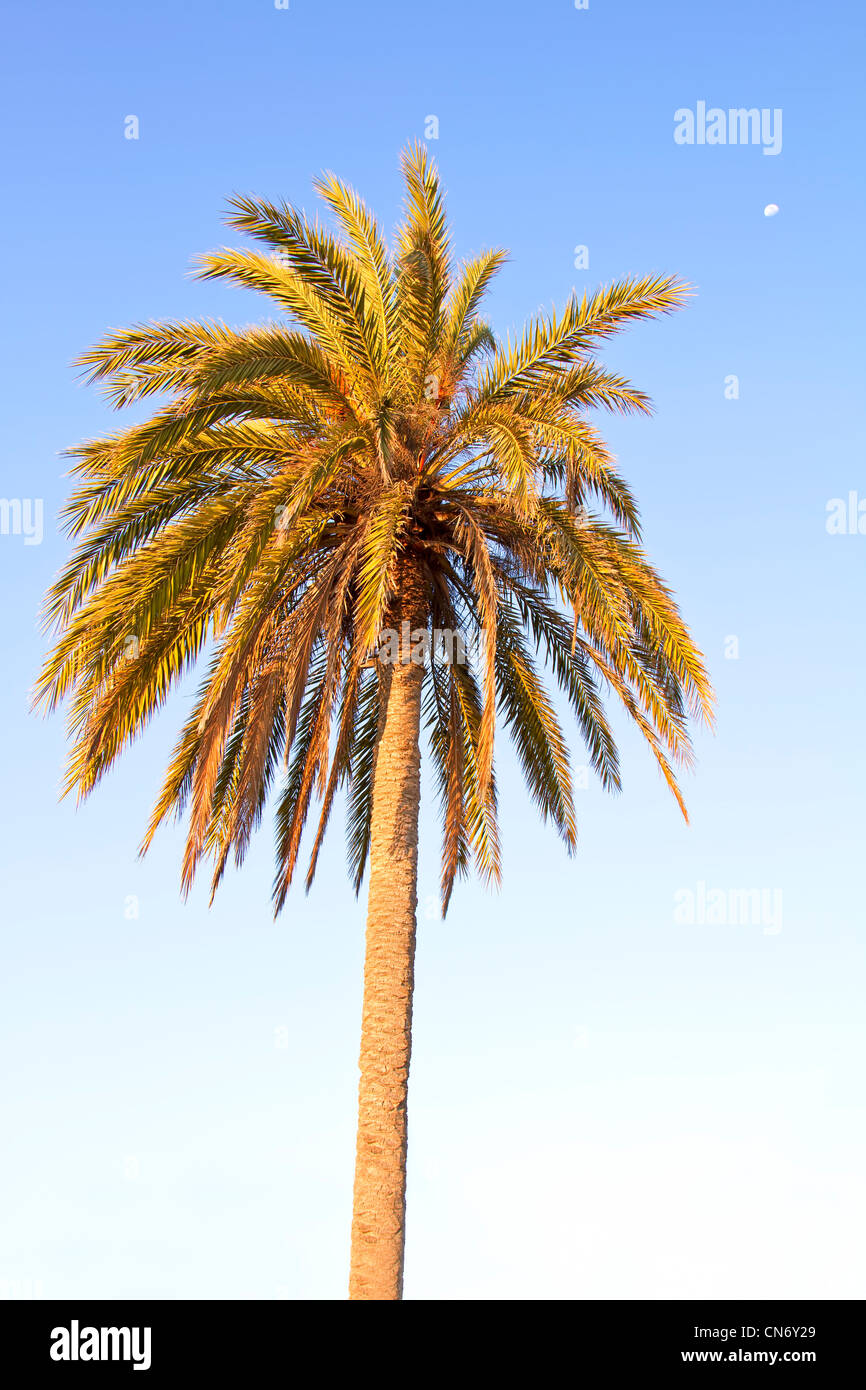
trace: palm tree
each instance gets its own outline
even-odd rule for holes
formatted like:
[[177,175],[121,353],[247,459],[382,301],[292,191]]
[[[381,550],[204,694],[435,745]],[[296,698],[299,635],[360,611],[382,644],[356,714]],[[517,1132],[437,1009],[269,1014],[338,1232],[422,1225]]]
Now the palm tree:
[[46,618],[57,634],[35,694],[46,710],[68,697],[72,745],[66,787],[86,796],[207,647],[208,670],[173,756],[141,852],[165,817],[189,813],[181,883],[188,892],[202,856],[211,859],[214,892],[231,855],[239,865],[274,789],[276,827],[275,909],[279,913],[292,882],[311,805],[319,810],[305,882],[310,885],[338,788],[346,789],[349,863],[356,893],[369,873],[350,1298],[400,1299],[404,1253],[406,1126],[416,915],[421,726],[426,730],[441,803],[443,915],[457,877],[474,865],[488,882],[501,878],[493,752],[496,713],[511,733],[530,794],[572,853],[577,837],[567,741],[538,667],[551,668],[604,787],[620,788],[617,751],[602,696],[616,695],[638,728],[685,815],[675,773],[690,760],[689,720],[710,718],[712,695],[703,663],[670,593],[641,550],[636,502],[585,410],[648,411],[648,398],[589,356],[593,346],[630,322],[679,308],[685,288],[671,277],[628,280],[568,302],[562,314],[536,318],[516,342],[501,344],[479,314],[482,298],[505,258],[497,249],[454,267],[439,177],[423,146],[402,155],[407,207],[391,253],[364,202],[331,174],[315,184],[340,230],[336,235],[289,207],[235,196],[229,222],[262,246],[203,256],[200,272],[267,293],[282,315],[274,323],[235,331],[220,323],[170,322],[111,332],[80,360],[118,408],[155,395],[166,399],[148,421],[72,449],[79,481],[63,515],[78,547],[46,599]]

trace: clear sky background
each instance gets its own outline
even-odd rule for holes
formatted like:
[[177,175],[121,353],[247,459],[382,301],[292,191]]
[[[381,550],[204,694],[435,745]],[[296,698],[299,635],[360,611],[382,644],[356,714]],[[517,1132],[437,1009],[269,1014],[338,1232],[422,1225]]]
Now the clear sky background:
[[[7,13],[3,65],[5,330],[2,336],[2,497],[45,500],[42,544],[2,534],[3,907],[0,1296],[343,1298],[347,1279],[364,915],[346,880],[339,818],[310,897],[296,890],[276,925],[270,912],[271,826],[208,911],[204,882],[185,905],[178,892],[181,833],[166,831],[143,863],[136,850],[190,692],[182,692],[85,808],[58,802],[65,729],[27,713],[40,656],[39,601],[69,549],[55,522],[67,489],[62,449],[119,423],[68,364],[107,328],[139,320],[217,316],[239,324],[272,315],[257,297],[191,278],[192,255],[238,238],[219,219],[232,190],[314,207],[310,177],[329,167],[358,187],[390,229],[399,215],[398,150],[438,117],[438,157],[461,256],[498,243],[512,252],[490,303],[499,332],[578,289],[631,273],[676,272],[698,288],[686,312],[613,339],[602,356],[655,398],[655,419],[600,421],[642,503],[646,540],[705,650],[719,697],[718,734],[700,737],[686,828],[642,747],[623,731],[624,794],[578,791],[580,850],[571,862],[524,797],[507,744],[499,749],[506,876],[500,895],[461,886],[444,924],[435,910],[439,846],[433,814],[424,813],[411,1111],[407,1298],[863,1297],[864,535],[827,533],[827,503],[866,491],[864,459],[862,7],[855,3],[594,0],[581,12],[569,0],[354,4],[343,0],[151,0],[146,4],[45,0]],[[674,112],[697,105],[783,109],[783,149],[675,144]],[[782,926],[676,921],[676,893],[781,891]],[[140,139],[123,138],[126,116],[138,116]],[[575,269],[575,246],[589,247],[589,269]]]

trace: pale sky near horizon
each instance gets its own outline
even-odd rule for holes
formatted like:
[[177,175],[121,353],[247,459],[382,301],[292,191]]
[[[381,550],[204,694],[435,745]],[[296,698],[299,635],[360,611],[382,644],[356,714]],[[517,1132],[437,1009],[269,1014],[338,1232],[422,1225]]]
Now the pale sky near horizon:
[[[613,338],[601,356],[655,399],[653,419],[598,419],[641,503],[646,541],[705,651],[718,696],[718,733],[699,735],[686,827],[635,736],[622,729],[623,794],[578,791],[580,847],[571,861],[525,797],[508,743],[499,744],[505,879],[499,895],[461,884],[444,924],[436,913],[439,831],[425,804],[410,1125],[407,1299],[864,1297],[863,795],[864,577],[866,554],[862,321],[863,12],[857,4],[597,0],[423,5],[265,0],[155,0],[147,5],[46,1],[8,13],[2,89],[5,160],[2,498],[44,503],[41,543],[2,515],[4,773],[0,1203],[0,1297],[338,1298],[346,1296],[364,913],[348,884],[338,815],[311,895],[296,888],[276,925],[270,907],[273,838],[267,817],[242,873],[229,875],[210,910],[204,881],[184,904],[179,897],[180,831],[164,832],[143,862],[136,851],[194,680],[83,809],[57,799],[64,753],[64,720],[32,717],[27,704],[43,646],[36,615],[69,546],[55,522],[68,487],[62,449],[122,423],[69,366],[106,328],[148,319],[272,317],[263,300],[190,276],[194,254],[238,239],[219,219],[233,190],[315,208],[311,177],[329,167],[356,186],[390,230],[399,218],[398,153],[431,119],[459,256],[502,244],[511,254],[489,303],[496,331],[515,330],[533,310],[626,274],[677,272],[697,290],[685,312]],[[780,146],[676,142],[675,112],[781,110]],[[749,889],[759,893],[750,922],[729,920]],[[828,531],[837,498],[855,525]]]

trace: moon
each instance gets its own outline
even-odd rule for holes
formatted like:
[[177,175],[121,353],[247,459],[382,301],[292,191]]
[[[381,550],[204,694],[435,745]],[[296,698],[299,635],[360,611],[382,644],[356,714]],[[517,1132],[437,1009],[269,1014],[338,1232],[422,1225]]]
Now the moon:
[[769,203],[764,209],[764,217],[774,217],[779,211],[779,206],[773,203]]

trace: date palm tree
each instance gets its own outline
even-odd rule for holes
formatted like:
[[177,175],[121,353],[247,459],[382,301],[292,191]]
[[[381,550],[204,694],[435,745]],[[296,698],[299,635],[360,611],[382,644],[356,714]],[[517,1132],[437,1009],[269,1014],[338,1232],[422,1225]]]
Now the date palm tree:
[[[620,787],[617,752],[603,697],[616,697],[637,726],[685,815],[676,772],[691,760],[690,720],[710,718],[712,697],[705,669],[673,598],[641,549],[637,506],[586,410],[648,411],[648,398],[592,358],[594,346],[628,323],[680,307],[686,290],[672,278],[630,279],[568,302],[561,314],[536,318],[516,342],[500,343],[479,313],[483,296],[506,257],[497,249],[455,266],[439,177],[423,146],[402,155],[407,207],[392,250],[361,199],[331,174],[316,182],[337,231],[309,221],[292,207],[235,196],[228,221],[261,249],[223,249],[202,258],[201,274],[264,292],[280,312],[273,323],[236,330],[215,322],[168,322],[111,332],[80,361],[117,407],[162,396],[150,419],[71,450],[78,482],[63,515],[78,547],[45,601],[55,638],[35,695],[46,710],[68,699],[71,749],[66,788],[86,797],[200,656],[208,664],[195,705],[180,736],[141,849],[168,816],[188,817],[181,883],[187,892],[202,859],[211,860],[214,891],[231,857],[239,865],[271,799],[276,823],[275,908],[284,907],[309,819],[309,888],[338,789],[346,793],[349,870],[357,892],[369,870],[350,1298],[384,1300],[401,1298],[422,727],[437,781],[443,830],[441,889],[444,914],[456,879],[474,866],[488,882],[501,877],[493,751],[496,718],[510,731],[532,800],[573,852],[577,836],[567,740],[542,674],[551,671],[604,787]],[[459,635],[466,649],[433,641],[433,632]]]

